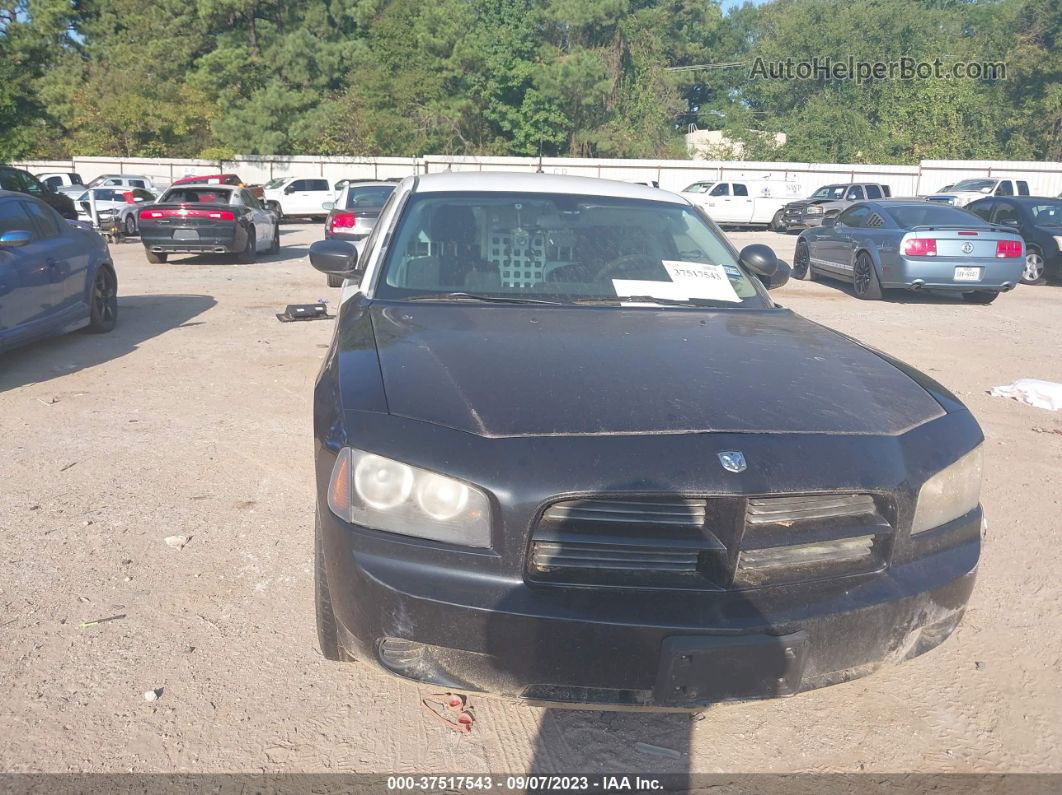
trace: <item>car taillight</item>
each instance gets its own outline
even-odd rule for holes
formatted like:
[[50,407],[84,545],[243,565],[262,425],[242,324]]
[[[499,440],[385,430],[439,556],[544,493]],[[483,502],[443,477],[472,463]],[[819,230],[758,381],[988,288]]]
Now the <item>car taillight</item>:
[[1022,255],[1022,245],[1021,241],[1002,240],[997,241],[996,254],[996,258],[1020,258]]
[[914,238],[906,240],[904,251],[905,255],[910,256],[934,256],[937,254],[936,239],[926,239]]
[[141,210],[138,217],[142,220],[147,219],[160,218],[164,216],[164,213],[160,211],[148,210]]
[[329,218],[327,231],[331,232],[338,228],[353,228],[356,224],[356,215],[352,212],[337,212]]
[[235,216],[234,212],[224,211],[218,212],[210,212],[207,214],[209,218],[217,220],[230,221],[235,220]]

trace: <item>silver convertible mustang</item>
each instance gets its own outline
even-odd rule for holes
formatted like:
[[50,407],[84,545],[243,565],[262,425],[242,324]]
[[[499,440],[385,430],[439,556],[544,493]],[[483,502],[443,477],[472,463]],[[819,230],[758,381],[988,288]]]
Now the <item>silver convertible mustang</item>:
[[948,206],[938,206],[919,200],[884,200],[854,204],[835,218],[825,218],[822,227],[804,230],[797,242],[792,275],[805,281],[821,275],[852,282],[858,299],[881,299],[884,290],[895,288],[959,291],[968,303],[989,304],[1001,293],[1013,289],[1022,276],[1025,256],[1023,238],[1004,227],[990,224],[966,210]]

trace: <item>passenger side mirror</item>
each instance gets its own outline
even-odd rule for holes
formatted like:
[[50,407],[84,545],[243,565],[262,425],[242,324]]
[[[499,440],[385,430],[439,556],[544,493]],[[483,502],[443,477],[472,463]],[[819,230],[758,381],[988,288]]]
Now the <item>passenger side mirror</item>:
[[0,249],[16,248],[24,246],[32,241],[32,234],[26,230],[14,230],[3,233],[0,237]]
[[827,215],[826,217],[825,215],[821,224],[822,227],[832,227],[836,225],[837,216],[833,215]]
[[286,195],[293,193],[295,189],[293,185],[289,185],[284,189],[283,193]]
[[311,245],[309,254],[311,265],[316,269],[327,274],[349,277],[357,273],[358,253],[356,247],[347,241],[335,240],[316,241]]
[[770,247],[760,244],[752,244],[742,249],[739,255],[740,262],[759,278],[768,289],[774,289],[785,284],[789,279],[791,269],[788,264],[778,259]]

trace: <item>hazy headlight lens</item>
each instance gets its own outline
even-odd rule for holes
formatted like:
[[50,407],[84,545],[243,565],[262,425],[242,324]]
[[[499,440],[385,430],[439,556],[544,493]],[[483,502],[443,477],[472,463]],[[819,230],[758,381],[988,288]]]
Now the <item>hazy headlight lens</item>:
[[911,533],[915,534],[934,528],[965,515],[977,507],[979,502],[982,476],[982,448],[979,446],[942,471],[933,476],[924,483],[919,493]]
[[374,454],[349,448],[340,451],[333,469],[328,491],[328,504],[333,513],[346,521],[376,530],[474,547],[490,547],[490,523],[489,500],[483,491],[468,483]]
[[377,455],[368,454],[360,457],[354,471],[354,483],[356,494],[370,507],[380,510],[388,510],[400,504],[408,498],[413,488],[413,472],[408,466]]
[[824,211],[820,206],[809,206],[806,211],[809,214],[820,214]]
[[439,520],[448,520],[459,514],[467,506],[469,495],[469,488],[464,484],[453,479],[434,474],[428,474],[418,481],[416,492],[417,502],[421,509],[430,516]]

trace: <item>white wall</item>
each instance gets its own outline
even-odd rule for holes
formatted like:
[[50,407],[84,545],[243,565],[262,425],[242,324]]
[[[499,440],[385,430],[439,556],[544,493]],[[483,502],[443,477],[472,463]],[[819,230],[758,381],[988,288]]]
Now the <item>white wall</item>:
[[[1062,191],[1062,163],[1014,161],[946,161],[924,160],[918,165],[889,165],[732,161],[587,159],[582,158],[544,158],[540,164],[545,172],[626,180],[657,180],[662,188],[677,191],[697,180],[761,179],[782,180],[798,184],[802,196],[827,183],[854,180],[888,183],[894,196],[924,195],[958,179],[981,176],[1009,176],[1027,180],[1034,195],[1058,196]],[[282,156],[268,157],[242,156],[222,164],[204,160],[97,157],[78,157],[68,161],[30,161],[15,164],[34,172],[74,170],[87,180],[104,173],[145,174],[166,183],[187,175],[207,173],[236,173],[249,183],[261,183],[282,176],[322,176],[332,181],[345,177],[375,179],[445,171],[535,171],[539,166],[538,158],[427,155],[419,158]]]

